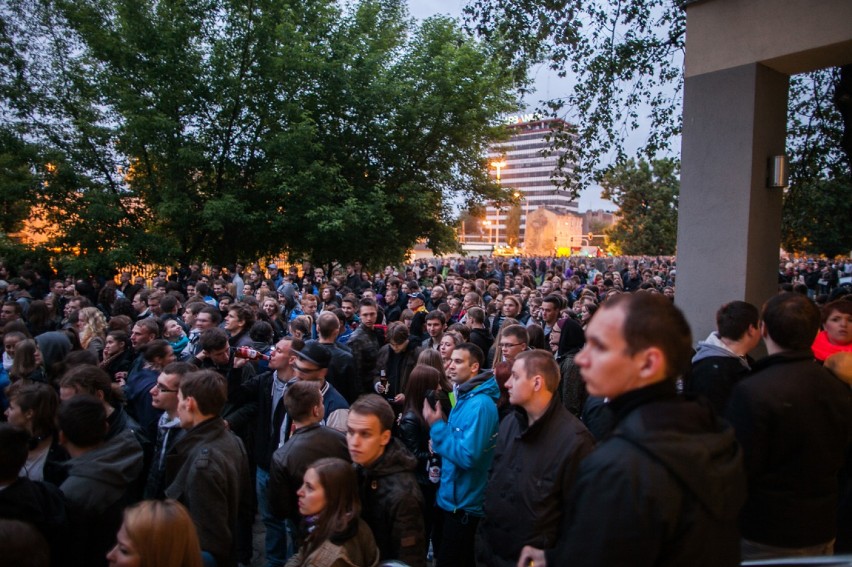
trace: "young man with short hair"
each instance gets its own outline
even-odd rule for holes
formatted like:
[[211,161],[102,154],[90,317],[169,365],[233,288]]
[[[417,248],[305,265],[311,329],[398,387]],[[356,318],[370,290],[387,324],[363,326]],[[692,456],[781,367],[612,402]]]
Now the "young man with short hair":
[[429,424],[433,450],[442,457],[441,482],[436,499],[439,510],[436,516],[433,539],[436,555],[436,567],[474,565],[474,542],[477,526],[484,514],[483,505],[488,472],[493,458],[499,421],[496,404],[500,394],[499,387],[491,371],[481,371],[484,363],[484,355],[479,347],[470,343],[462,343],[452,352],[448,375],[453,384],[457,400],[449,415],[448,421],[444,421],[440,403],[433,409],[426,399],[423,406],[423,416]]
[[426,336],[420,345],[425,349],[438,350],[446,325],[446,317],[443,312],[437,309],[426,314],[425,324]]
[[220,415],[227,400],[227,388],[224,377],[212,370],[200,370],[186,375],[181,379],[178,394],[178,416],[186,434],[174,446],[166,458],[166,497],[178,500],[187,507],[197,530],[202,550],[212,556],[218,566],[233,567],[237,565],[237,523],[252,521],[252,503],[247,454],[240,439],[229,431]]
[[837,529],[836,515],[839,492],[838,473],[844,465],[852,426],[852,397],[848,386],[814,361],[811,346],[820,329],[821,317],[819,309],[804,295],[789,292],[773,296],[764,304],[761,315],[760,331],[769,355],[753,365],[753,373],[734,387],[726,412],[743,450],[749,489],[748,498],[740,513],[743,559],[755,559],[809,555],[832,555]]
[[554,545],[545,551],[527,544],[521,552],[519,565],[559,566],[569,557],[572,566],[631,565],[684,565],[714,567],[739,566],[739,548],[737,514],[747,494],[741,452],[731,428],[705,405],[678,397],[675,380],[688,368],[692,335],[683,314],[662,294],[638,293],[618,295],[604,302],[586,329],[586,346],[575,358],[591,396],[607,397],[616,422],[609,436],[583,461]]
[[267,500],[270,511],[275,517],[288,520],[295,526],[299,524],[300,516],[298,512],[296,491],[300,488],[305,472],[314,461],[327,457],[337,457],[349,461],[349,455],[344,434],[322,424],[325,415],[322,396],[317,382],[303,381],[296,381],[287,390],[283,398],[283,403],[292,424],[293,433],[273,454],[270,463]]
[[[477,541],[477,559],[480,564],[492,567],[515,567],[523,545],[537,544],[546,548],[555,543],[563,513],[570,507],[571,493],[581,461],[591,453],[594,447],[594,439],[582,422],[567,411],[560,401],[557,391],[561,377],[559,367],[549,352],[542,350],[523,351],[515,360],[511,375],[506,384],[514,411],[501,421],[494,459],[485,493],[485,508],[488,512],[480,523]],[[526,506],[518,506],[517,502],[525,502]]]
[[370,527],[375,537],[382,561],[399,560],[413,567],[426,567],[426,538],[423,514],[423,497],[413,472],[418,461],[405,447],[400,440],[390,435],[395,421],[394,413],[387,401],[374,394],[368,394],[358,399],[350,408],[347,425],[347,442],[351,459],[357,465],[362,509],[361,515]]
[[114,536],[121,524],[123,509],[133,501],[132,493],[143,467],[143,451],[132,431],[127,430],[107,442],[106,437],[108,426],[102,401],[90,395],[82,394],[63,402],[59,412],[59,440],[72,458],[67,462],[68,476],[59,487],[66,499],[70,528],[70,547],[63,556],[67,565],[84,566],[103,564],[103,558],[114,542]]
[[717,331],[711,332],[705,341],[699,342],[695,355],[692,359],[692,367],[689,377],[685,382],[685,392],[705,396],[719,414],[723,413],[734,386],[749,374],[753,360],[747,355],[760,343],[759,314],[757,307],[742,301],[733,301],[722,306],[716,313]]
[[166,456],[186,431],[182,428],[177,412],[178,404],[178,390],[182,377],[189,373],[198,370],[194,365],[183,362],[173,362],[166,366],[158,377],[156,383],[150,390],[152,406],[157,410],[163,412],[157,424],[157,431],[153,451],[153,456],[144,491],[144,499],[163,499],[165,495],[165,472]]

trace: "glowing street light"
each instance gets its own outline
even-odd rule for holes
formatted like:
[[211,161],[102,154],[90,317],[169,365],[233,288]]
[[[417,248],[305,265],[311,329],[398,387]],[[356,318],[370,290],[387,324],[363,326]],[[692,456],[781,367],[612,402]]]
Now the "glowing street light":
[[501,170],[506,167],[507,164],[505,160],[498,161],[494,161],[490,163],[491,167],[496,168],[496,179],[499,183],[501,179]]

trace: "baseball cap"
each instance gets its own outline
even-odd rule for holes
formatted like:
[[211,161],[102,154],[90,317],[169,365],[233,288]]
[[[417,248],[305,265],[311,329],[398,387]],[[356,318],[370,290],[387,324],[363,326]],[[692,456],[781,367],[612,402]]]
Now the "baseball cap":
[[301,350],[294,353],[301,359],[311,363],[323,369],[328,368],[331,360],[331,354],[327,349],[318,343],[314,342],[309,342]]

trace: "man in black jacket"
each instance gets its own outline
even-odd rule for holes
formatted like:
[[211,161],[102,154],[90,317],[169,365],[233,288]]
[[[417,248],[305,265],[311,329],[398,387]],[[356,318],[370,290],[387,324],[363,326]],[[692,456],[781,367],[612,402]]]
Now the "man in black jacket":
[[202,551],[213,558],[219,567],[235,567],[237,563],[237,529],[239,524],[252,523],[252,499],[247,454],[240,439],[229,430],[220,416],[227,399],[227,386],[224,377],[209,369],[187,374],[180,382],[178,397],[178,416],[187,434],[175,444],[166,459],[166,496],[179,501],[186,506],[197,530]]
[[560,371],[552,355],[544,350],[522,352],[515,360],[510,378],[506,382],[510,402],[515,408],[514,414],[507,416],[501,424],[489,479],[485,494],[485,515],[480,523],[477,541],[477,564],[489,567],[515,567],[524,544],[547,549],[554,545],[563,513],[570,505],[569,497],[581,462],[594,449],[594,439],[585,426],[565,409],[556,393],[560,378]]
[[271,459],[267,497],[270,510],[276,517],[289,520],[293,529],[300,521],[297,492],[302,483],[305,471],[316,460],[327,457],[336,457],[349,461],[349,456],[345,436],[340,432],[321,423],[324,417],[324,406],[318,383],[307,381],[298,381],[289,386],[284,396],[284,406],[293,423],[294,431],[287,441],[275,451]]
[[753,361],[747,354],[759,344],[761,337],[758,329],[759,321],[759,313],[757,308],[749,303],[741,301],[733,301],[721,306],[716,315],[717,331],[710,333],[706,340],[698,343],[689,378],[685,383],[685,391],[705,396],[719,414],[723,413],[734,386],[749,374]]
[[561,565],[568,561],[575,566],[626,565],[636,566],[683,565],[715,567],[738,566],[740,553],[737,515],[746,495],[741,453],[731,428],[716,417],[711,408],[678,398],[674,380],[687,369],[691,350],[691,332],[682,314],[666,297],[656,294],[622,294],[609,299],[593,317],[586,332],[586,346],[575,358],[591,395],[609,398],[615,426],[604,442],[583,461],[554,546],[544,551],[528,546],[522,550],[519,565]]
[[370,527],[376,540],[382,561],[399,560],[412,567],[426,567],[426,538],[423,513],[423,498],[414,474],[417,460],[398,439],[390,437],[394,422],[394,413],[387,401],[374,394],[368,394],[358,399],[350,408],[348,419],[347,442],[352,461],[357,464],[362,508],[362,517]]
[[285,563],[287,556],[287,533],[283,518],[272,513],[267,495],[272,455],[278,448],[281,440],[281,429],[285,416],[284,398],[289,386],[295,382],[292,363],[295,358],[294,350],[300,350],[304,345],[303,340],[293,337],[286,337],[277,343],[270,354],[269,370],[242,383],[241,394],[246,402],[254,402],[257,406],[257,417],[253,431],[254,451],[257,466],[256,477],[256,489],[259,512],[266,528],[265,543],[265,554],[268,566],[277,567]]
[[307,341],[311,343],[315,342],[322,346],[330,355],[330,362],[325,379],[351,404],[361,393],[362,385],[357,376],[353,355],[336,341],[342,328],[339,319],[333,312],[325,311],[319,315],[316,325],[319,337],[316,341]]
[[749,487],[748,499],[740,515],[744,559],[809,555],[832,555],[836,532],[836,512],[838,496],[838,477],[850,439],[852,423],[852,402],[849,388],[814,361],[810,347],[819,330],[821,318],[818,309],[805,295],[784,293],[773,297],[763,305],[760,328],[769,356],[755,363],[752,375],[739,383],[734,389],[727,410],[727,415],[743,448]]

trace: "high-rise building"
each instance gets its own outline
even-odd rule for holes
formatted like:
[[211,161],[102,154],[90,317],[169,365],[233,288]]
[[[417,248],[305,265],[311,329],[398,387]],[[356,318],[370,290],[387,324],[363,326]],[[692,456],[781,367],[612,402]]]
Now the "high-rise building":
[[498,208],[492,205],[486,206],[483,237],[501,247],[507,245],[507,238],[518,235],[517,247],[522,248],[526,240],[527,217],[532,212],[545,207],[557,214],[578,214],[578,204],[565,190],[557,189],[553,181],[557,163],[564,150],[555,150],[545,157],[541,151],[551,148],[552,144],[547,138],[555,131],[566,126],[564,121],[557,119],[538,119],[533,115],[510,117],[508,128],[512,131],[508,140],[489,149],[488,156],[490,176],[502,185],[516,193],[520,205],[509,204]]

